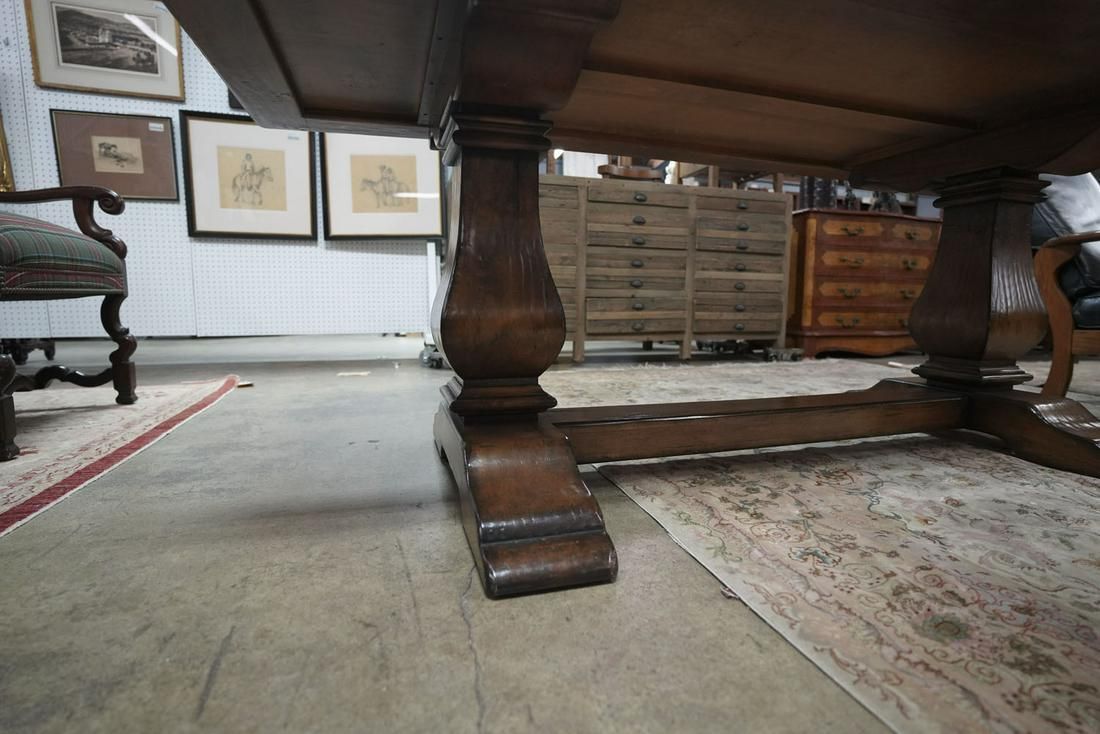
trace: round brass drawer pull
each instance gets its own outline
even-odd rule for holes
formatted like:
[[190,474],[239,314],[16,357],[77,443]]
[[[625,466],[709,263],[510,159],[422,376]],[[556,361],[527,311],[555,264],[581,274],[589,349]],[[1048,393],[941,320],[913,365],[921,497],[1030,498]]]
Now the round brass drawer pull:
[[914,259],[904,258],[903,257],[902,262],[903,267],[908,270],[912,270],[917,268],[919,264],[918,260]]
[[740,291],[745,289],[745,283],[741,282],[737,282],[734,286],[735,289]]
[[747,231],[750,229],[750,225],[747,223],[738,223],[735,228],[739,231]]
[[635,331],[643,331],[645,327],[644,322],[638,321],[632,323],[632,329]]
[[749,245],[746,243],[742,242],[738,242],[736,245],[736,249],[742,251],[749,249]]
[[734,329],[739,332],[740,332],[745,330],[745,325],[741,323],[736,323]]
[[735,311],[739,312],[743,312],[746,310],[746,306],[743,304],[736,304],[735,307]]
[[903,299],[907,299],[906,300],[914,298],[916,295],[916,291],[912,289],[902,289],[899,291]]
[[746,265],[742,263],[739,263],[735,264],[735,270],[741,272],[745,271],[746,269]]
[[749,208],[749,206],[748,202],[743,201],[739,201],[737,205],[737,208],[741,210],[745,210]]
[[631,243],[637,246],[642,246],[646,244],[646,238],[641,236],[634,236]]
[[633,223],[638,225],[642,225],[646,223],[645,217],[640,215],[633,216]]
[[635,279],[630,282],[631,286],[635,288],[641,288],[643,285],[643,281],[639,279]]
[[919,232],[912,230],[905,230],[905,236],[907,240],[913,240],[917,238]]
[[640,311],[645,310],[645,304],[638,302],[634,302],[632,305],[633,310]]
[[863,225],[855,226],[844,225],[841,229],[846,235],[851,236],[857,236],[863,233],[864,229]]
[[647,202],[647,195],[641,192],[636,192],[633,197],[635,201],[640,202]]
[[644,266],[644,262],[639,259],[635,259],[631,261],[631,266],[635,268],[640,268]]

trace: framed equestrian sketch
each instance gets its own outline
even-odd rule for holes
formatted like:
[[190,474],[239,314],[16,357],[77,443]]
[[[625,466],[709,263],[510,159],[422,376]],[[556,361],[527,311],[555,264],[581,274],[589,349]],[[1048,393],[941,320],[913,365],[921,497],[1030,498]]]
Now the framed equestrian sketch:
[[248,117],[180,111],[189,235],[195,236],[270,238],[316,238],[313,133],[261,128]]
[[181,55],[181,35],[178,23],[159,1],[143,0],[25,0],[34,76],[37,86],[72,90],[182,101],[184,97],[183,70]]
[[431,149],[428,140],[379,136],[327,133],[322,136],[322,179],[325,197],[325,236],[330,239],[371,238],[429,238],[442,236],[441,168],[438,152]]
[[98,185],[114,190],[129,200],[178,200],[178,194],[172,120],[166,117],[92,113],[51,109],[51,116],[60,184],[64,186],[79,185]]

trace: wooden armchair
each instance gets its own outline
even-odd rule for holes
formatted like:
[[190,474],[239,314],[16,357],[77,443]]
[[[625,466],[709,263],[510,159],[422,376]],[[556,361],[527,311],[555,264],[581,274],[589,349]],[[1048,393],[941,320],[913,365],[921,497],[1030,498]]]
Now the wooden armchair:
[[89,375],[56,364],[43,368],[33,375],[20,375],[11,355],[0,355],[0,461],[14,459],[20,452],[14,441],[16,433],[13,392],[45,388],[53,379],[89,387],[112,382],[120,405],[136,402],[136,380],[134,364],[129,360],[136,348],[136,340],[120,322],[120,308],[127,295],[125,260],[127,248],[121,240],[95,222],[92,209],[96,203],[106,213],[116,215],[124,210],[124,200],[113,191],[98,187],[78,186],[18,192],[0,193],[0,205],[70,200],[79,232],[28,217],[0,211],[0,301],[47,300],[102,296],[101,321],[108,335],[118,346],[109,356],[110,366],[96,374]]
[[1082,248],[1086,243],[1100,241],[1100,232],[1089,232],[1053,238],[1044,243],[1034,258],[1034,265],[1039,287],[1049,315],[1053,349],[1050,373],[1042,389],[1042,395],[1049,397],[1064,397],[1071,382],[1075,355],[1100,355],[1100,250],[1093,252]]

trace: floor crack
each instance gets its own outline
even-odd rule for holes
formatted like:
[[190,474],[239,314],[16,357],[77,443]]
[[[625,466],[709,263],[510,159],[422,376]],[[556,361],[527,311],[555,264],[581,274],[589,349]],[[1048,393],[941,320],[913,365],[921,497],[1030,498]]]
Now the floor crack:
[[472,656],[474,667],[474,690],[478,708],[477,732],[483,732],[486,708],[482,686],[482,670],[479,655],[474,642],[472,626],[468,606],[469,596],[474,584],[474,580],[477,568],[475,563],[470,571],[466,588],[460,599],[460,608],[463,620],[467,629],[467,644]]
[[208,700],[212,692],[220,667],[222,660],[227,652],[235,629],[235,624],[222,640],[217,653],[208,670],[204,685],[194,717],[196,721],[201,717],[203,713]]
[[400,539],[397,539],[397,546],[402,561],[404,572],[408,584],[412,603],[418,640],[423,646],[423,636],[419,608],[413,580],[404,549]]

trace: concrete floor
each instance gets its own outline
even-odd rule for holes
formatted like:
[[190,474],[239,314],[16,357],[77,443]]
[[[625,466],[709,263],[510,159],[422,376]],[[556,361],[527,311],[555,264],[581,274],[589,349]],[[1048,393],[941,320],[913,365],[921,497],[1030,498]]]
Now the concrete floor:
[[[593,472],[585,476],[600,502],[620,557],[621,575],[614,584],[501,601],[486,601],[475,578],[448,475],[434,456],[429,427],[445,372],[424,369],[410,359],[346,359],[367,343],[320,337],[307,340],[157,340],[139,345],[140,379],[145,385],[235,372],[254,383],[0,541],[0,732],[189,732],[193,731],[396,732],[886,732],[880,723],[738,601],[724,597],[720,585],[637,506]],[[65,341],[58,351],[67,364],[96,363],[109,344]],[[393,340],[374,343],[374,356],[419,350],[420,339]],[[339,377],[345,371],[370,371],[368,376]]]

